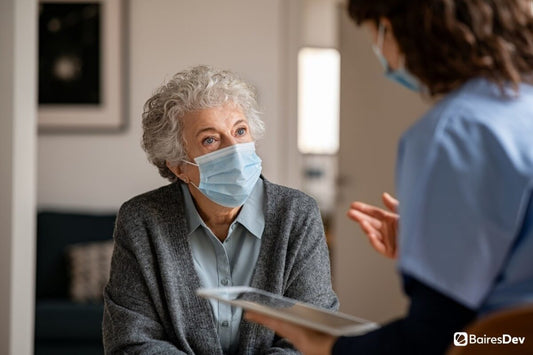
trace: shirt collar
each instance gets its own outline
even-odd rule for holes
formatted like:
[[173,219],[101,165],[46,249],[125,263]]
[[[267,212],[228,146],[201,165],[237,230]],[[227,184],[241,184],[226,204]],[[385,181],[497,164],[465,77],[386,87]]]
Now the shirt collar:
[[239,223],[247,229],[251,234],[260,239],[263,233],[265,224],[264,211],[264,191],[262,178],[259,178],[256,183],[250,195],[243,206],[235,221]]
[[[251,234],[260,239],[263,233],[265,224],[263,204],[264,206],[264,195],[263,182],[262,178],[259,178],[256,183],[249,197],[242,207],[237,217],[233,223],[239,223],[248,230]],[[188,233],[189,237],[199,226],[207,227],[199,215],[188,187],[186,184],[180,184],[184,196],[186,220],[188,224]]]

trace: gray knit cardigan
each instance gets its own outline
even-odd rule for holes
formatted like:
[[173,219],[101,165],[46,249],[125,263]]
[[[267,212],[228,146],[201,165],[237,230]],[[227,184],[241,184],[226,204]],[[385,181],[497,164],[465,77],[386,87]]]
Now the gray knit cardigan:
[[[124,203],[119,210],[114,233],[115,245],[112,260],[110,279],[104,291],[104,311],[103,330],[104,346],[106,354],[203,354],[210,355],[223,354],[209,302],[195,295],[195,290],[202,286],[196,272],[188,239],[183,196],[178,182],[138,196]],[[331,286],[329,257],[318,207],[313,199],[301,192],[270,183],[265,180],[265,226],[259,255],[250,286],[311,303],[335,311],[338,307],[338,300]],[[239,354],[279,354],[296,353],[289,343],[275,335],[272,331],[242,319],[239,332]]]

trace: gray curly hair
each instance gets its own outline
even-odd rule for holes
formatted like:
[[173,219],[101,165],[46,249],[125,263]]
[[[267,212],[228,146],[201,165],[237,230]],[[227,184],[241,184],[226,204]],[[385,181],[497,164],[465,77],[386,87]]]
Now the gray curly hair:
[[264,124],[259,115],[255,89],[250,85],[239,78],[233,73],[229,71],[216,69],[209,66],[197,66],[175,74],[168,82],[157,89],[153,95],[144,105],[142,117],[143,133],[141,145],[147,155],[148,160],[158,168],[161,176],[173,182],[178,179],[166,165],[166,161],[175,166],[187,157],[183,135],[182,117],[188,113],[199,110],[221,106],[227,103],[236,104],[243,112],[248,121],[250,132],[254,140],[261,138],[264,132]]

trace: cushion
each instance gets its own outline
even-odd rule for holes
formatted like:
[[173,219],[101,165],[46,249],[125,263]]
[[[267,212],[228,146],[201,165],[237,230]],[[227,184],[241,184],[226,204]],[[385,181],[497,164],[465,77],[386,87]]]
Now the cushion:
[[109,276],[111,259],[113,248],[113,240],[106,240],[108,241],[97,242],[81,243],[68,246],[66,249],[70,274],[70,298],[76,302],[97,302],[102,300],[102,295],[104,287],[108,280]]
[[36,291],[38,299],[69,298],[69,273],[67,269],[67,260],[65,256],[65,248],[72,244],[107,240],[112,239],[115,219],[115,214],[70,213],[47,211],[42,211],[38,213],[37,232]]

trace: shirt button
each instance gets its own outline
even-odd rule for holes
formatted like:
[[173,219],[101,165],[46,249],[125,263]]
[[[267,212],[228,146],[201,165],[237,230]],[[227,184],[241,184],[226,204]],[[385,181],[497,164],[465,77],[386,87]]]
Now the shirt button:
[[223,279],[221,282],[223,286],[227,286],[229,282],[228,279]]
[[229,326],[229,322],[227,321],[223,321],[221,324],[222,327],[227,328]]

